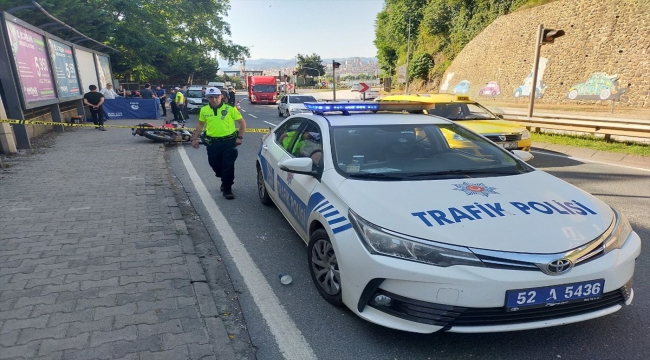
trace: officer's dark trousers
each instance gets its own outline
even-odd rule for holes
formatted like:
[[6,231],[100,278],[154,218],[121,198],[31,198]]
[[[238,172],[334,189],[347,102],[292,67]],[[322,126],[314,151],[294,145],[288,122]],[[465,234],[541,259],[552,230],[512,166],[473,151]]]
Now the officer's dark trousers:
[[91,107],[90,106],[90,111],[93,121],[94,125],[99,126],[103,126],[104,124],[104,115],[103,106],[98,106],[100,107],[96,110]]
[[238,156],[238,152],[236,142],[236,137],[231,137],[233,138],[222,140],[212,139],[211,144],[207,146],[207,152],[209,164],[215,173],[216,176],[221,178],[222,185],[226,188],[231,187],[234,182],[234,168],[235,162]]
[[174,120],[178,120],[181,119],[180,113],[177,105],[175,102],[171,102],[170,106],[171,106],[172,113],[174,117]]

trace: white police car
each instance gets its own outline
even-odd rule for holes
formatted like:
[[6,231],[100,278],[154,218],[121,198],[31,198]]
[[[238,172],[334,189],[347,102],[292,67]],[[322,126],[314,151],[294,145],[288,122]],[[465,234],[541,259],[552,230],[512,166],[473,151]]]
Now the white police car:
[[[308,265],[316,288],[325,299],[335,305],[344,304],[363,319],[391,328],[423,333],[443,330],[453,332],[492,332],[539,328],[582,321],[613,313],[633,300],[632,277],[642,242],[623,215],[593,196],[522,161],[533,157],[528,152],[505,150],[485,138],[441,117],[418,114],[374,112],[386,109],[414,111],[405,104],[363,103],[308,103],[304,105],[315,113],[290,116],[263,138],[257,162],[259,196],[263,204],[275,204],[308,246]],[[447,139],[455,139],[451,146]]]

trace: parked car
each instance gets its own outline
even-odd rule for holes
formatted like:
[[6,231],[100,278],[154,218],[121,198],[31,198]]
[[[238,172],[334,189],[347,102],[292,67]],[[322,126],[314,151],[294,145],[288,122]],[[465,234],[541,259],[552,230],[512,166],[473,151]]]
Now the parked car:
[[611,99],[619,101],[621,95],[626,91],[618,83],[618,75],[608,75],[605,73],[593,73],[586,82],[573,85],[567,94],[567,98],[572,100],[579,99],[609,100]]
[[311,111],[305,109],[304,102],[314,102],[317,100],[312,96],[308,95],[292,94],[287,94],[282,96],[278,103],[278,116],[281,117],[285,116],[289,116],[300,113],[310,113]]
[[363,100],[364,99],[364,95],[365,93],[365,98],[366,100],[370,100],[378,98],[380,95],[379,91],[370,89],[369,89],[362,93],[359,93],[358,98],[359,100]]
[[[530,132],[518,124],[507,120],[503,120],[501,116],[494,113],[465,95],[437,94],[427,94],[423,95],[389,95],[382,98],[379,102],[394,102],[407,101],[427,104],[427,113],[440,116],[456,122],[486,137],[505,149],[530,151],[532,144]],[[456,147],[464,147],[463,139],[448,138],[448,141]]]
[[495,81],[490,81],[484,86],[479,90],[478,95],[481,96],[493,96],[491,97],[498,96],[500,93],[500,88],[497,82]]
[[[605,316],[630,305],[634,297],[632,281],[642,242],[622,213],[579,188],[525,163],[533,154],[522,151],[509,152],[458,123],[437,116],[404,113],[397,102],[385,113],[386,103],[364,102],[306,103],[313,114],[298,114],[287,118],[263,137],[256,162],[258,199],[272,211],[279,210],[307,246],[306,266],[316,289],[325,300],[336,306],[346,305],[352,313],[372,323],[399,330],[421,333],[441,331],[468,333],[525,330],[574,323]],[[620,327],[631,313],[609,318],[612,327]],[[448,139],[461,139],[476,152],[454,147]]]
[[197,85],[193,85],[188,88],[187,93],[187,108],[188,112],[198,112],[201,108],[209,103],[207,99],[204,95],[202,90],[204,86]]

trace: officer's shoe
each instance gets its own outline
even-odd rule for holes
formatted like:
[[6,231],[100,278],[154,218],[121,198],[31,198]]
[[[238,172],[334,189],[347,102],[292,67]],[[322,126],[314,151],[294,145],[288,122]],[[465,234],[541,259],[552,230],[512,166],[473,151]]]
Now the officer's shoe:
[[224,188],[223,193],[223,195],[226,199],[231,200],[235,198],[234,194],[232,192],[231,188],[227,187],[229,188]]

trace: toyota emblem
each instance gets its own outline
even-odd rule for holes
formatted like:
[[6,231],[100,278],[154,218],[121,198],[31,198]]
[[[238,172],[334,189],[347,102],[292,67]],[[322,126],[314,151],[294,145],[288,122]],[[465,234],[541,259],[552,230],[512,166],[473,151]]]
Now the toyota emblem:
[[571,260],[564,258],[558,259],[552,261],[547,264],[546,268],[548,274],[553,275],[558,275],[566,273],[571,270],[574,264]]
[[500,135],[498,136],[501,141],[506,141],[506,139],[507,139],[505,135]]

